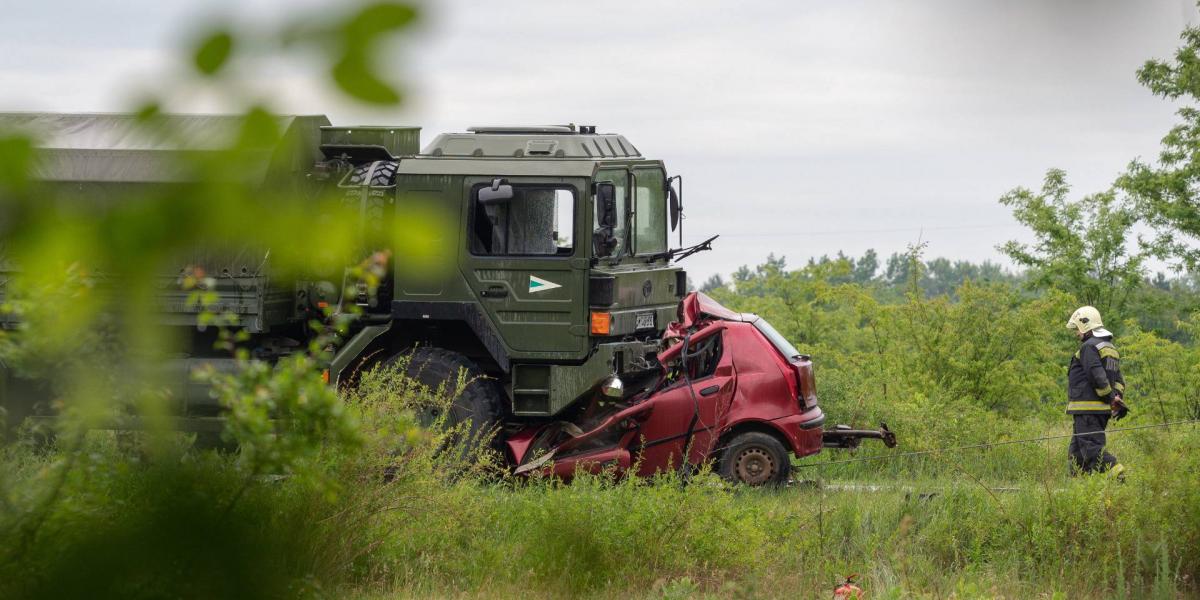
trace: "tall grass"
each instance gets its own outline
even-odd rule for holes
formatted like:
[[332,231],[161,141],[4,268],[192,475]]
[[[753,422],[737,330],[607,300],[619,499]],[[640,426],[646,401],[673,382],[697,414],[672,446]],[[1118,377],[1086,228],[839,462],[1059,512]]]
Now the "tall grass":
[[[1103,476],[1066,477],[1064,441],[926,457],[800,469],[796,485],[779,489],[734,488],[707,472],[686,480],[670,474],[649,480],[584,475],[569,485],[550,479],[515,480],[498,473],[494,466],[445,449],[446,435],[417,428],[405,405],[429,401],[429,391],[393,373],[373,373],[347,401],[357,409],[365,440],[359,447],[328,452],[321,477],[256,477],[249,486],[235,455],[190,450],[150,455],[105,433],[91,433],[53,502],[44,501],[66,455],[14,447],[3,452],[3,517],[0,527],[0,598],[291,597],[824,597],[843,576],[857,572],[872,597],[1172,597],[1196,593],[1200,566],[1200,457],[1194,453],[1200,434],[1193,426],[1113,436],[1113,446],[1132,469],[1125,485]],[[44,508],[45,517],[31,532],[29,515]]]
[[568,487],[544,481],[502,485],[462,482],[440,497],[444,508],[416,519],[397,521],[393,541],[382,553],[401,568],[385,589],[409,593],[486,595],[500,589],[513,596],[628,595],[643,597],[710,594],[715,597],[820,596],[847,574],[859,572],[873,597],[1048,597],[1056,591],[1066,597],[1192,593],[1200,562],[1200,483],[1186,475],[1200,465],[1191,452],[1200,436],[1191,430],[1163,438],[1151,454],[1128,453],[1135,463],[1159,467],[1133,473],[1124,485],[1102,476],[1068,479],[1058,459],[1053,474],[1013,472],[1006,491],[977,482],[971,470],[986,462],[987,456],[960,456],[957,465],[921,479],[871,490],[838,488],[827,481],[775,490],[733,489],[708,475],[685,484],[673,476],[644,481],[583,477]]

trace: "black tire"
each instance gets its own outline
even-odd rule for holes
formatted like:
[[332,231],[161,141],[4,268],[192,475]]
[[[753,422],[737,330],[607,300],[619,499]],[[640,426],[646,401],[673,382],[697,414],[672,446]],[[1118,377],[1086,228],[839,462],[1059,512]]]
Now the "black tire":
[[351,186],[369,185],[371,187],[389,187],[395,184],[395,179],[398,168],[398,162],[392,161],[377,161],[360,165],[354,169],[344,183]]
[[792,471],[788,450],[780,440],[774,436],[760,432],[747,432],[738,435],[731,439],[720,457],[718,473],[728,481],[753,486],[786,484]]
[[[454,399],[441,424],[448,429],[470,421],[468,431],[471,440],[477,440],[493,431],[500,422],[505,398],[504,390],[496,379],[489,377],[470,359],[456,352],[434,347],[421,346],[389,359],[390,364],[406,364],[406,375],[428,387],[434,392],[444,385],[444,392]],[[431,426],[443,417],[436,406],[417,411],[418,421],[425,426]],[[464,372],[466,385],[462,390],[457,389],[460,372]],[[497,448],[500,440],[492,439],[492,446]]]

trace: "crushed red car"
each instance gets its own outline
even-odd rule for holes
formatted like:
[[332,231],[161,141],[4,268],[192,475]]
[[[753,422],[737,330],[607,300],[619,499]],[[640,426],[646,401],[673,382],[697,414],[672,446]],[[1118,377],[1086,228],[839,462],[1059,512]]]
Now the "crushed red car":
[[702,293],[690,293],[681,301],[678,318],[664,333],[664,349],[657,356],[657,367],[637,376],[609,379],[573,419],[531,426],[507,437],[506,445],[517,474],[543,473],[570,479],[579,470],[596,473],[607,468],[647,476],[663,471],[687,470],[712,460],[715,471],[728,480],[751,485],[785,483],[791,474],[791,456],[803,457],[818,453],[825,447],[854,448],[863,439],[878,439],[893,448],[897,439],[883,424],[880,430],[856,430],[841,426],[825,429],[826,417],[818,403],[811,357],[800,353],[764,319],[753,314],[732,312]]

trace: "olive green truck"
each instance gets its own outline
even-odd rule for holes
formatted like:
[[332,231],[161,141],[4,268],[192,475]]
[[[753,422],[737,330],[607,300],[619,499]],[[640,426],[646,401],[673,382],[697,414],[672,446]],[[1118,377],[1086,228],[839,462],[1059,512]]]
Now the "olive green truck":
[[[357,305],[362,314],[334,348],[327,370],[331,384],[352,381],[360,370],[394,356],[410,355],[427,372],[443,377],[462,368],[487,376],[487,383],[474,386],[454,417],[513,424],[555,417],[606,381],[655,368],[663,330],[673,319],[688,282],[684,272],[672,264],[679,254],[667,241],[681,219],[682,179],[670,176],[662,161],[646,157],[623,135],[597,132],[593,126],[481,127],[438,135],[421,150],[418,127],[335,127],[323,116],[281,117],[285,143],[270,149],[264,173],[251,174],[265,182],[292,181],[299,195],[316,189],[335,194],[356,211],[364,229],[405,225],[408,216],[440,211],[452,224],[443,240],[448,267],[432,276],[401,248],[388,249],[386,275],[376,291],[345,286],[342,274],[274,277],[267,248],[196,252],[161,275],[157,292],[164,325],[189,328],[197,341],[174,362],[181,427],[204,430],[219,426],[220,408],[205,388],[188,375],[202,363],[233,369],[229,354],[212,349],[211,333],[196,331],[197,306],[189,303],[179,275],[187,269],[203,269],[216,295],[215,310],[236,314],[254,357],[270,361],[302,348],[313,334],[307,322],[334,309]],[[173,153],[203,149],[215,132],[233,127],[236,117],[208,115],[165,116],[188,141],[182,146],[142,139],[131,115],[0,113],[0,127],[38,130],[41,148],[34,178],[86,199],[120,195],[113,190],[168,183],[184,177],[170,166]],[[12,386],[4,396],[10,419],[47,414],[48,407],[31,405]],[[0,294],[8,268],[0,264]]]

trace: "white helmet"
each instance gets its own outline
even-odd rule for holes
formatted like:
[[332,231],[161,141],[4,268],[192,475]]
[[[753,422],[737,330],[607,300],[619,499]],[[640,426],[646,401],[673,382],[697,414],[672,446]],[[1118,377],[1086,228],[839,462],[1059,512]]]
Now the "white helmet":
[[1091,306],[1083,306],[1075,311],[1071,316],[1066,325],[1070,329],[1075,329],[1081,333],[1086,333],[1103,327],[1101,316],[1098,310]]

